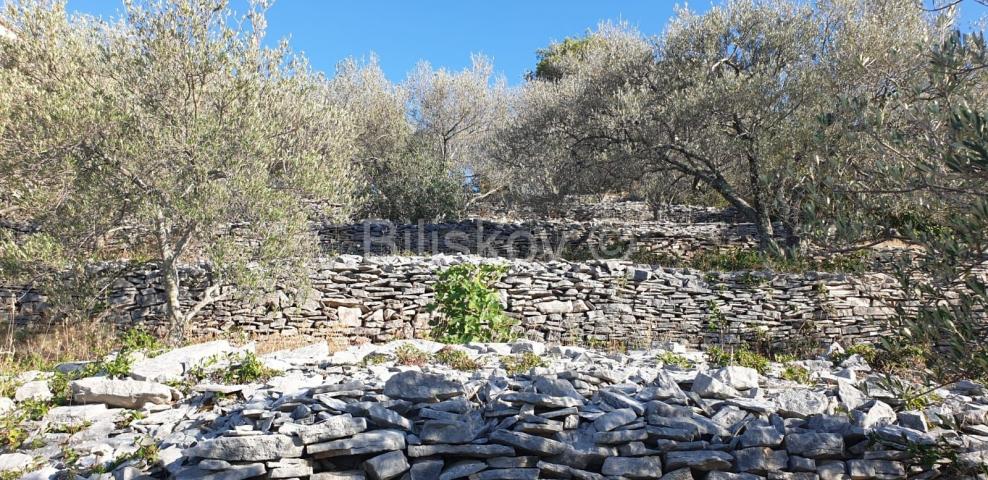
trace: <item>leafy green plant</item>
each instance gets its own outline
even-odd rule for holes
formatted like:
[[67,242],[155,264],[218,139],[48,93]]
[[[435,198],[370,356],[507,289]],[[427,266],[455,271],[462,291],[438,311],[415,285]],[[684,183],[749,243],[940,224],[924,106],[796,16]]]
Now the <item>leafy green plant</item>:
[[530,352],[526,352],[519,355],[511,355],[501,356],[500,360],[503,367],[510,376],[516,375],[529,372],[533,368],[543,367],[547,366],[545,360],[540,356]]
[[242,384],[253,383],[267,380],[278,373],[276,370],[266,367],[257,357],[253,352],[246,352],[238,356],[231,356],[230,359],[233,363],[216,376],[227,384]]
[[364,366],[379,365],[387,362],[391,360],[391,357],[382,353],[374,352],[367,355],[362,359],[361,364]]
[[145,353],[150,356],[154,356],[164,350],[166,346],[161,340],[152,334],[146,328],[138,326],[127,329],[121,337],[122,350],[131,351],[140,351]]
[[0,450],[8,450],[10,451],[18,449],[28,436],[27,432],[21,424],[24,418],[22,413],[16,412],[9,412],[0,418]]
[[831,355],[831,361],[835,364],[839,365],[854,355],[859,355],[870,365],[874,365],[878,352],[874,345],[866,343],[858,343],[848,347],[842,352],[836,352]]
[[411,366],[422,366],[428,363],[430,357],[428,353],[420,349],[409,343],[406,343],[399,346],[395,351],[395,355],[396,363],[400,365]]
[[449,267],[439,274],[439,279],[435,286],[436,301],[430,308],[439,310],[443,314],[432,322],[432,336],[443,343],[464,343],[476,341],[488,342],[493,341],[507,341],[513,339],[512,326],[516,323],[504,314],[497,291],[491,287],[507,272],[507,266],[501,265],[463,263]]
[[706,351],[707,357],[710,363],[715,366],[720,367],[731,365],[736,365],[756,369],[760,374],[764,374],[767,370],[770,362],[768,358],[756,352],[751,351],[745,346],[740,346],[734,349],[727,349],[717,346],[711,346]]
[[459,349],[447,347],[438,351],[434,356],[435,360],[439,363],[461,371],[473,371],[478,369],[480,365],[477,361],[472,358],[465,352]]
[[781,377],[786,380],[792,381],[803,384],[807,384],[811,383],[809,370],[801,366],[792,364],[787,364],[784,368]]
[[677,366],[683,368],[690,368],[693,366],[693,362],[683,356],[667,351],[663,351],[657,355],[656,359],[663,364]]

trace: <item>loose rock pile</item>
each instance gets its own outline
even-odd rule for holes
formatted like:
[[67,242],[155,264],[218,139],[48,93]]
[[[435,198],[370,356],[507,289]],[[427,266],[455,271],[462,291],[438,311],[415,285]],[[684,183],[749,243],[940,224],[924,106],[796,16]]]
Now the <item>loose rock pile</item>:
[[[811,372],[809,386],[781,379],[783,365],[771,364],[765,374],[741,366],[709,367],[702,354],[671,344],[663,349],[676,353],[680,367],[661,363],[659,350],[611,353],[525,341],[448,347],[428,341],[405,341],[376,346],[368,345],[330,354],[324,344],[262,356],[265,364],[282,372],[264,382],[246,385],[195,384],[186,395],[163,383],[182,379],[190,369],[235,350],[223,341],[188,347],[136,363],[132,379],[84,378],[70,384],[77,405],[52,408],[41,420],[26,424],[33,436],[19,452],[0,455],[0,470],[35,470],[21,478],[56,478],[69,472],[111,471],[89,477],[127,479],[147,476],[187,479],[308,478],[313,480],[396,479],[451,479],[512,480],[547,478],[596,479],[819,479],[972,478],[988,466],[988,399],[982,386],[967,381],[936,392],[938,402],[917,410],[905,406],[857,355],[836,366],[824,358],[790,363]],[[396,365],[396,351],[408,344],[431,354],[443,348],[459,348],[481,366],[474,371],[460,371],[432,362],[417,366]],[[504,355],[540,359],[543,366],[509,376],[503,368]],[[16,403],[48,391],[43,378],[19,387]],[[157,462],[134,453],[152,444],[157,449]],[[222,360],[207,368],[224,368]]]

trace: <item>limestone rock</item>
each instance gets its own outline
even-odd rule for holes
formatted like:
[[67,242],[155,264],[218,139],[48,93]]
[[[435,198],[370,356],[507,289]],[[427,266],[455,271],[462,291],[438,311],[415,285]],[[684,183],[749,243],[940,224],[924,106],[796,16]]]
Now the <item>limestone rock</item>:
[[72,392],[74,401],[81,404],[102,403],[112,407],[119,407],[132,409],[139,408],[148,403],[155,404],[168,404],[173,400],[177,400],[177,394],[168,386],[158,383],[145,381],[127,380],[116,380],[103,377],[89,377],[70,382],[70,388]]

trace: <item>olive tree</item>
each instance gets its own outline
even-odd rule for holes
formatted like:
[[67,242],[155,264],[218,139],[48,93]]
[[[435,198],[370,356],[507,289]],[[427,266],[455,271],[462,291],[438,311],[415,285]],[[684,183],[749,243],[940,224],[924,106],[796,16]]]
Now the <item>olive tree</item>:
[[910,2],[870,2],[823,0],[816,2],[734,0],[700,14],[681,8],[662,35],[649,39],[632,30],[600,28],[584,41],[559,44],[546,51],[537,71],[521,94],[524,104],[516,109],[519,118],[504,132],[504,153],[497,155],[507,167],[544,182],[552,191],[586,174],[587,184],[605,189],[628,188],[641,178],[658,178],[713,191],[757,227],[761,248],[779,253],[777,225],[781,222],[793,248],[798,246],[803,200],[817,182],[816,150],[820,116],[829,111],[835,98],[848,91],[872,91],[885,81],[879,74],[864,75],[856,66],[863,61],[882,66],[873,71],[907,76],[915,69],[917,56],[896,55],[923,38],[936,38],[936,27],[928,22],[924,12]]
[[[879,242],[896,241],[908,249],[899,256],[896,269],[905,297],[896,304],[899,339],[925,348],[926,367],[934,387],[964,379],[984,379],[988,374],[988,317],[988,192],[984,189],[988,182],[988,57],[983,32],[964,34],[952,29],[953,11],[943,10],[932,21],[938,35],[913,38],[913,43],[898,47],[917,67],[906,75],[891,76],[879,62],[861,62],[858,74],[886,79],[887,88],[873,91],[847,91],[820,120],[819,187],[811,191],[806,206],[807,233],[819,241],[859,249]],[[857,162],[854,158],[870,158],[870,162]]]
[[[28,0],[8,3],[3,17],[17,38],[0,40],[0,88],[6,100],[0,112],[0,168],[18,183],[7,200],[32,222],[35,237],[43,237],[57,247],[50,251],[78,263],[104,259],[153,260],[161,269],[165,311],[175,339],[180,338],[190,320],[208,305],[235,293],[222,285],[237,284],[240,294],[278,282],[304,282],[303,264],[317,244],[307,226],[306,198],[324,200],[336,205],[336,215],[346,215],[356,185],[349,166],[353,133],[343,112],[331,100],[329,86],[283,43],[274,49],[263,46],[265,27],[263,5],[255,4],[241,17],[219,0],[180,0],[172,2],[127,2],[124,16],[109,22],[83,16],[67,16],[63,4]],[[206,262],[212,283],[192,305],[179,303],[181,263]],[[125,243],[134,247],[127,251],[111,248]]]

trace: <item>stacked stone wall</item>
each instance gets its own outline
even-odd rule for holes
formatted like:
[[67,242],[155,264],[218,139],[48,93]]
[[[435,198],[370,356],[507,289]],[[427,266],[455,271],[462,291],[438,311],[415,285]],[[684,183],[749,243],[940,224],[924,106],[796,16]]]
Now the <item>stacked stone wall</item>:
[[[833,274],[704,273],[693,270],[641,266],[626,261],[556,262],[513,261],[506,276],[496,285],[507,313],[517,319],[527,338],[566,343],[642,345],[655,341],[673,340],[692,345],[764,341],[781,342],[801,338],[850,342],[873,341],[888,334],[893,301],[900,296],[895,279],[883,274],[852,276]],[[205,309],[195,320],[194,333],[203,335],[239,331],[255,335],[300,335],[335,338],[355,343],[427,336],[430,320],[437,314],[428,308],[434,297],[433,288],[440,270],[456,262],[493,260],[458,256],[410,257],[364,257],[344,255],[312,263],[311,278],[312,290],[304,300],[280,289],[260,299],[227,299]],[[106,295],[110,320],[123,324],[164,325],[164,296],[158,271],[150,268],[133,271],[116,282]],[[20,325],[42,325],[51,320],[45,294],[9,285],[0,292]],[[184,269],[182,303],[194,304],[209,283],[204,269]]]

